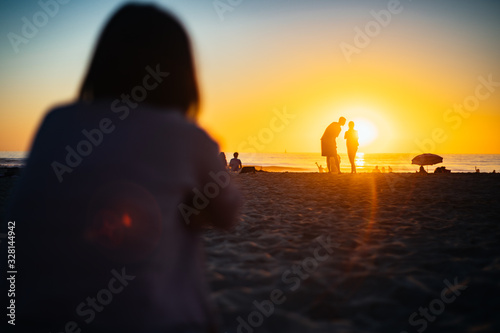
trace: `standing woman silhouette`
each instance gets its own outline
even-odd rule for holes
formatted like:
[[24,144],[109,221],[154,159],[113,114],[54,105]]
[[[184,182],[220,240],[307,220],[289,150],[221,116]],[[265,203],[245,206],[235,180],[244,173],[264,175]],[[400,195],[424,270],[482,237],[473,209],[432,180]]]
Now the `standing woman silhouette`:
[[345,136],[348,155],[351,166],[351,173],[356,173],[355,159],[359,144],[358,137],[358,131],[354,129],[355,124],[351,120],[348,124],[349,129],[345,132]]
[[188,33],[175,17],[153,6],[129,4],[118,10],[107,23],[99,39],[77,101],[55,108],[46,115],[37,133],[8,213],[8,219],[15,222],[20,241],[16,254],[20,263],[16,307],[18,331],[41,332],[81,331],[86,332],[208,332],[214,329],[204,269],[203,245],[198,230],[203,224],[227,229],[235,222],[240,203],[240,194],[233,186],[219,156],[219,146],[194,122],[199,106],[198,86]]

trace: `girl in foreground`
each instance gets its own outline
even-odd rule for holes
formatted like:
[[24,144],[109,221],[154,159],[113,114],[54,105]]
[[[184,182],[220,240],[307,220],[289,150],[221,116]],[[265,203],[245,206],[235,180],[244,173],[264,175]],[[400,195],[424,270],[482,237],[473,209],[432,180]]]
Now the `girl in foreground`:
[[18,236],[19,287],[16,299],[18,328],[33,332],[148,332],[208,332],[214,330],[203,265],[202,246],[197,230],[204,224],[228,229],[234,222],[240,205],[240,195],[233,187],[220,159],[218,146],[205,132],[193,123],[199,107],[198,89],[189,39],[183,27],[174,17],[152,6],[125,5],[111,18],[101,35],[80,92],[79,100],[48,112],[39,129],[10,209],[9,218],[15,222]]

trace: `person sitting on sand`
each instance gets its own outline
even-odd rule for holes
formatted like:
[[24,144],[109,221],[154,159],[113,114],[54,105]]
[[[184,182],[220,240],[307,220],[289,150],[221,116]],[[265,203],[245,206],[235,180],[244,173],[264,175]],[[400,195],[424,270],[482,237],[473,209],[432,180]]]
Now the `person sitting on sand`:
[[435,173],[451,173],[451,170],[446,169],[446,167],[444,166],[440,166],[442,167],[437,167],[434,172]]
[[[7,221],[15,221],[15,231],[23,245],[16,248],[16,257],[21,267],[16,283],[15,325],[18,332],[216,332],[204,267],[203,244],[199,230],[205,226],[228,229],[237,221],[241,197],[221,163],[218,144],[195,122],[199,107],[198,85],[189,36],[181,23],[172,15],[152,5],[129,4],[120,8],[109,20],[100,36],[82,84],[78,101],[55,108],[46,115],[36,135],[27,161],[7,212]],[[208,195],[207,185],[217,186],[217,195]]]
[[423,174],[427,174],[427,172],[422,165],[421,167],[420,165],[419,172],[417,173]]
[[242,163],[240,159],[238,159],[239,153],[237,152],[236,151],[233,155],[233,160],[232,158],[229,164],[229,166],[230,170],[234,172],[239,172],[242,168]]
[[318,165],[317,161],[316,163],[315,161],[316,166],[318,167],[319,173],[323,173],[325,172],[323,167],[321,166],[323,165]]
[[378,165],[376,166],[375,167],[372,171],[372,173],[381,173],[380,168],[379,170]]
[[392,173],[393,171],[391,167],[392,166],[388,166],[388,173]]
[[354,129],[355,124],[351,120],[348,124],[349,128],[345,133],[346,144],[347,148],[348,156],[351,166],[351,173],[356,173],[355,159],[359,144],[359,142],[358,131]]
[[328,171],[333,172],[331,164],[331,160],[333,157],[334,164],[340,174],[340,162],[338,158],[336,139],[341,131],[341,126],[345,125],[346,120],[344,117],[340,117],[338,122],[332,122],[326,129],[321,139],[321,144],[322,156],[326,157]]

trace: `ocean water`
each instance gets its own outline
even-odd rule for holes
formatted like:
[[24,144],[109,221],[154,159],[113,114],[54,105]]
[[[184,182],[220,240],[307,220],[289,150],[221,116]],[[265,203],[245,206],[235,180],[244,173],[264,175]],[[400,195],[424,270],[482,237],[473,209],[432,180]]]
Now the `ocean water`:
[[[274,171],[318,172],[318,167],[314,164],[317,163],[326,169],[326,158],[319,153],[241,153],[239,157],[242,161],[243,165],[253,165],[264,170]],[[429,172],[433,172],[437,166],[444,166],[453,172],[475,172],[476,167],[482,172],[491,172],[495,170],[500,173],[500,154],[440,154],[443,159],[443,163],[431,166],[425,167]],[[357,172],[371,172],[377,166],[381,169],[391,167],[394,172],[414,172],[418,170],[419,166],[411,164],[411,160],[416,155],[401,153],[374,153],[370,154],[358,153],[356,157]],[[341,160],[341,172],[350,172],[350,165],[347,154],[340,154]],[[232,153],[226,153],[228,161],[232,158]]]
[[27,152],[22,152],[4,151],[0,151],[0,167],[20,167],[24,166],[25,162],[26,162]]
[[[240,153],[239,157],[242,161],[243,165],[251,166],[255,166],[259,169],[270,171],[311,172],[318,172],[318,168],[315,164],[316,162],[320,165],[326,168],[326,162],[324,157],[319,153]],[[491,172],[495,170],[500,173],[500,154],[440,154],[443,158],[443,163],[426,167],[430,173],[438,166],[445,166],[453,172],[475,172],[476,167],[482,172]],[[370,154],[358,153],[356,158],[357,172],[371,172],[377,166],[386,168],[390,166],[394,172],[414,172],[418,170],[419,166],[410,164],[414,154],[394,153],[386,153]],[[0,167],[23,167],[26,161],[27,152],[0,152]],[[350,172],[350,166],[348,158],[346,154],[340,154],[341,158],[341,172]],[[228,162],[232,157],[232,153],[226,152]]]

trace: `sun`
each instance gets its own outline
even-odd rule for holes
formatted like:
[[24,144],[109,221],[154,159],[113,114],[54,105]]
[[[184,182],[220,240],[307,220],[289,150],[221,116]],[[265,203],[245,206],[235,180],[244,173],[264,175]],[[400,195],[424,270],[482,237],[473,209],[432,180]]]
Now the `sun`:
[[359,118],[350,119],[355,123],[354,129],[358,131],[359,139],[359,146],[362,147],[366,146],[373,142],[378,136],[378,130],[376,126],[369,120],[365,118]]

